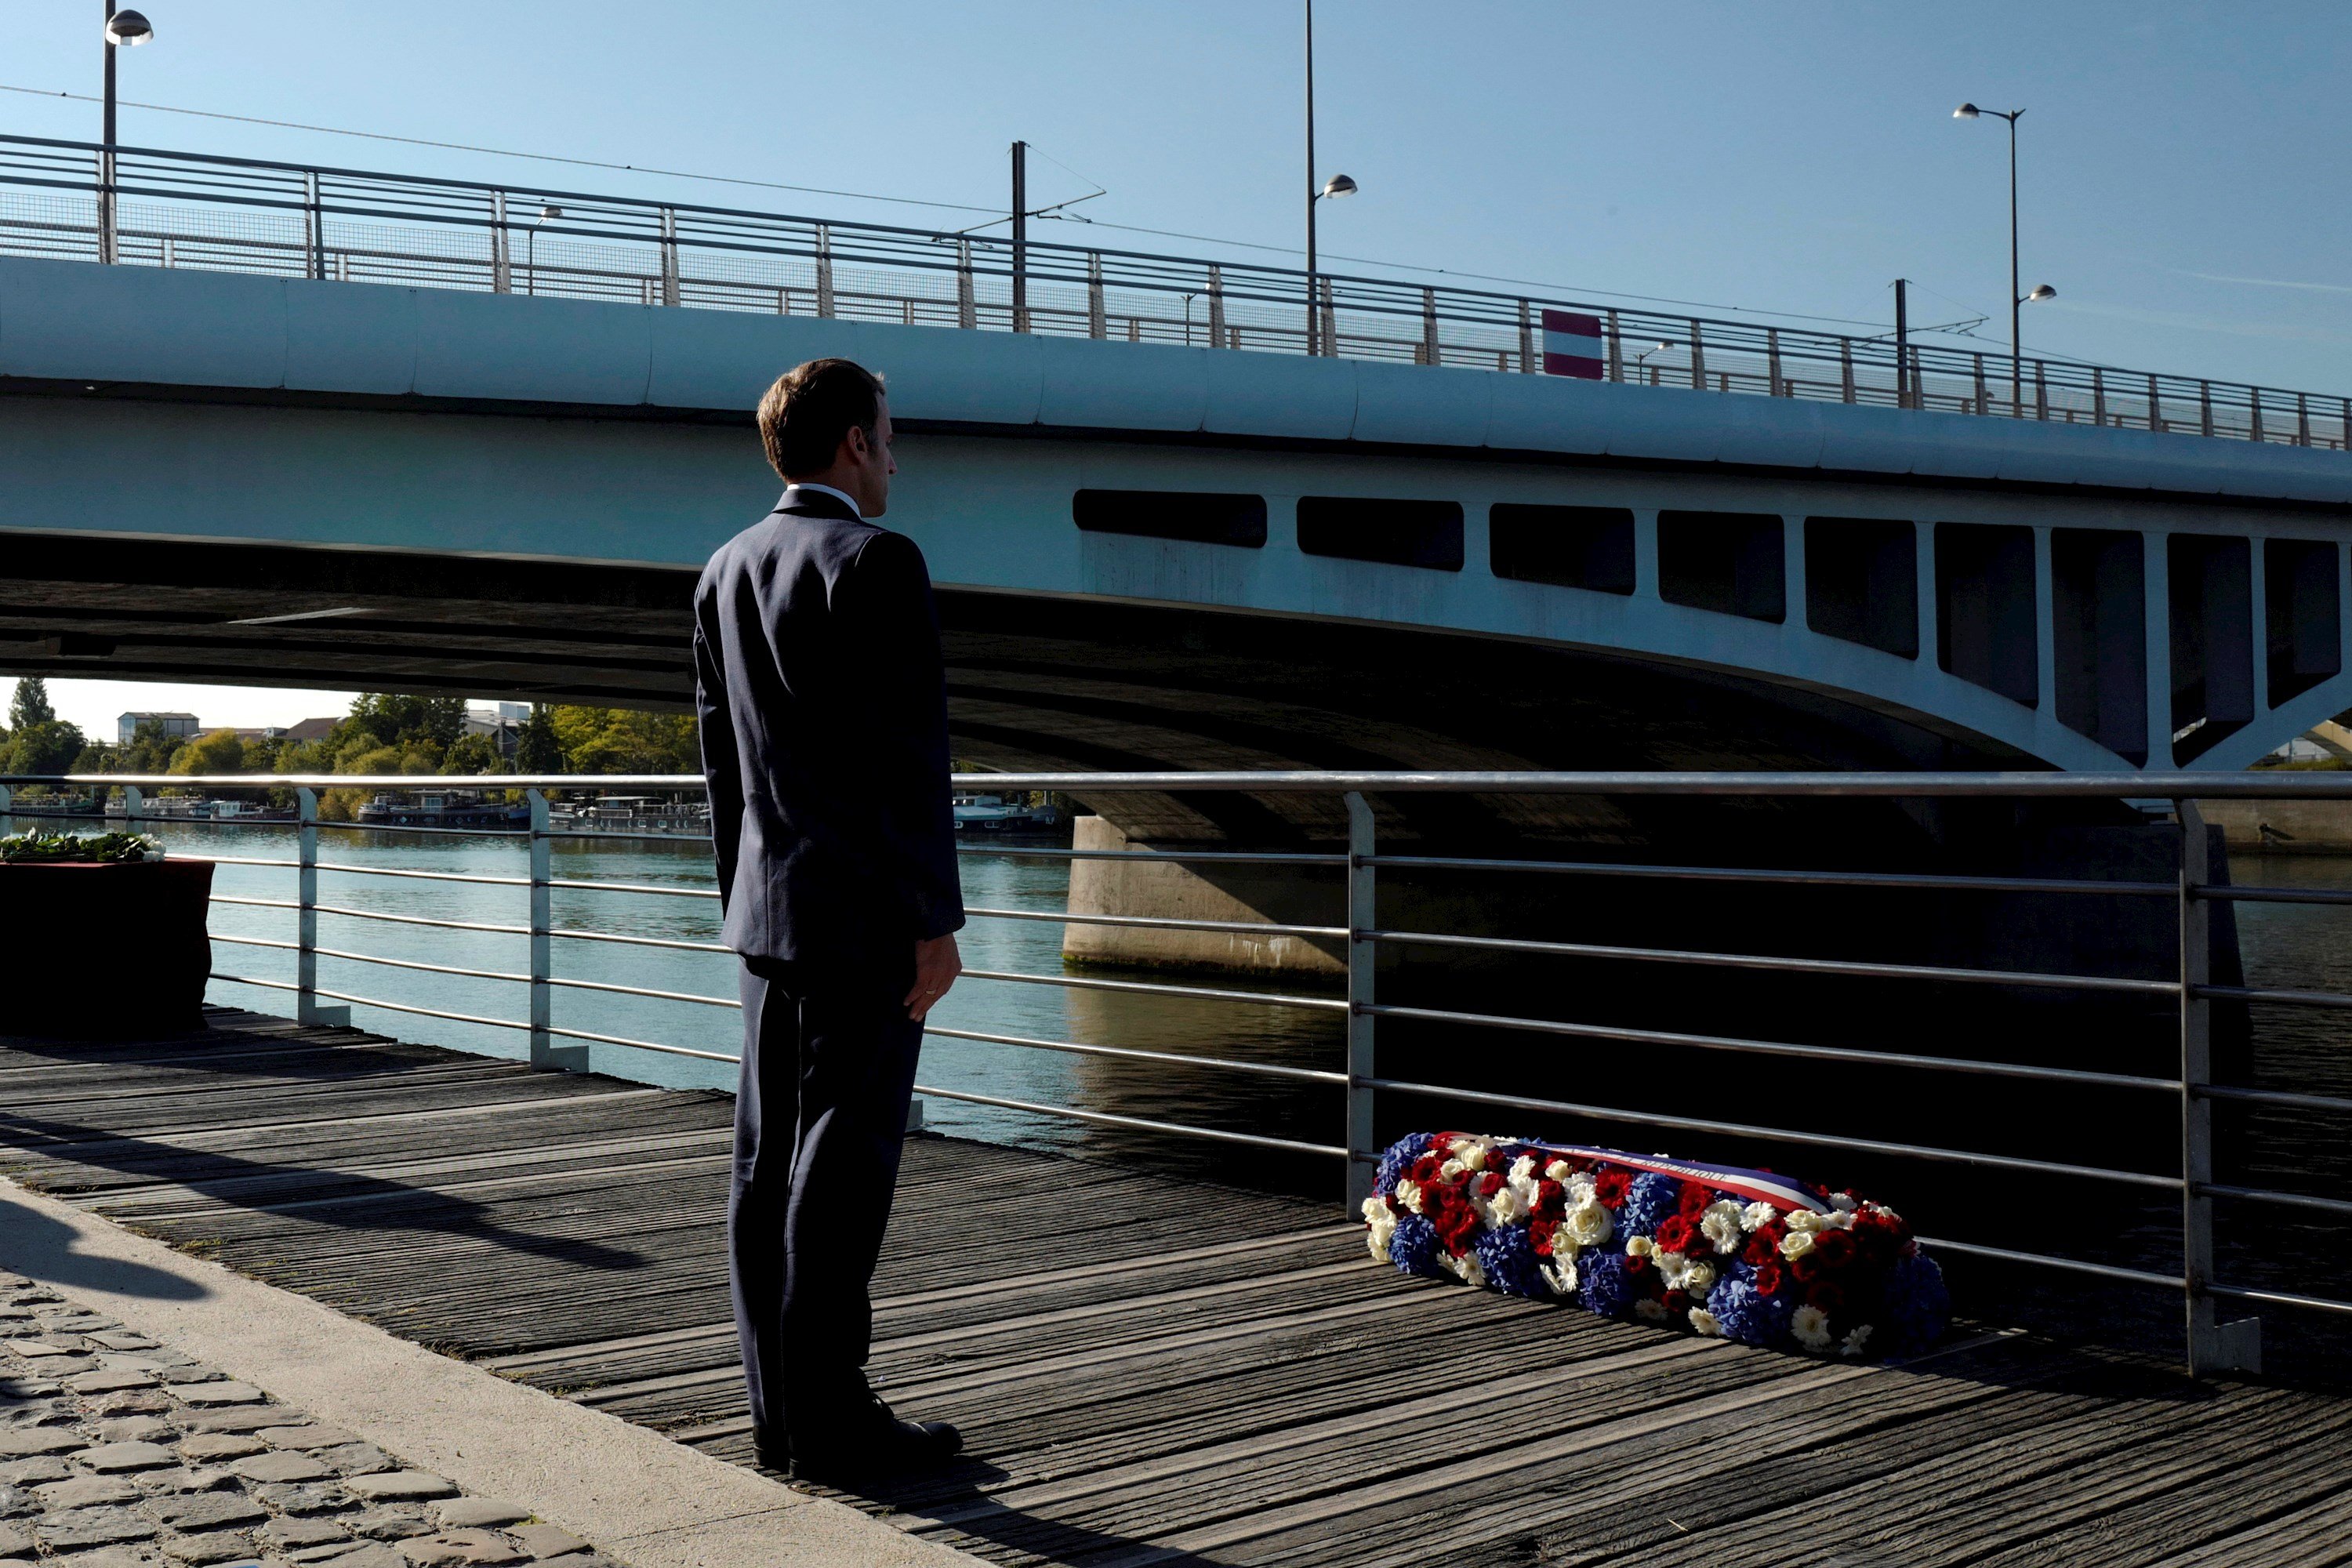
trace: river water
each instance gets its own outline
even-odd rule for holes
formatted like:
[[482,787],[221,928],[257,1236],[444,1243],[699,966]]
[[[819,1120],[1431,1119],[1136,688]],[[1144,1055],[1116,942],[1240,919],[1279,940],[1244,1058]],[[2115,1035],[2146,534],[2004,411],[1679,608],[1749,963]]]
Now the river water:
[[[1343,1108],[1337,1089],[1206,1068],[1125,1061],[933,1037],[926,1042],[919,1079],[924,1085],[1002,1099],[1258,1132],[1321,1143],[1341,1142]],[[1332,1015],[1302,1009],[964,978],[931,1016],[933,1025],[978,1032],[1326,1068],[1344,1065],[1343,1027]],[[436,929],[324,913],[325,907],[511,926],[528,923],[527,888],[320,871],[320,948],[489,971],[528,973],[528,941],[521,935]],[[1258,1154],[1244,1147],[932,1098],[924,1102],[927,1124],[946,1132],[1040,1148],[1113,1153],[1177,1169],[1328,1196],[1339,1191],[1338,1161]],[[732,1056],[740,1047],[740,1014],[734,1008],[556,986],[551,1002],[554,1026]],[[321,830],[321,863],[517,879],[528,876],[527,850],[512,839],[326,829]],[[529,988],[519,984],[402,969],[321,954],[317,982],[323,990],[489,1018],[527,1019]],[[561,939],[552,943],[556,976],[733,999],[737,964],[730,955]],[[551,895],[553,927],[693,942],[718,939],[716,900],[556,889]],[[706,844],[558,840],[552,847],[554,878],[711,890],[715,873]],[[1055,912],[1066,907],[1069,862],[988,851],[961,858],[965,900],[974,906]],[[294,911],[215,902],[211,914],[215,971],[265,980],[292,981],[294,954],[219,938],[294,939]],[[1062,975],[1060,922],[976,918],[958,938],[967,969]],[[525,1032],[354,1005],[352,1023],[387,1036],[508,1058],[528,1057]],[[732,1065],[557,1037],[558,1047],[584,1051],[592,1069],[664,1087],[732,1089]],[[298,849],[291,826],[171,822],[152,826],[170,854],[292,859]],[[219,864],[215,872],[215,897],[291,900],[296,875],[290,868]],[[289,993],[215,979],[209,1001],[282,1016],[294,1011]],[[57,826],[0,814],[0,834]]]

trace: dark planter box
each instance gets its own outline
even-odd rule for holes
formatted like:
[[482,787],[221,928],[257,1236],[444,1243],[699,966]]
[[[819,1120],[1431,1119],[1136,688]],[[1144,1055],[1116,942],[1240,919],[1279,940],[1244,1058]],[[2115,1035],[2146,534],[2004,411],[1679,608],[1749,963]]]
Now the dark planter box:
[[80,1038],[161,1037],[199,1029],[211,956],[206,921],[213,867],[209,860],[164,860],[114,865],[89,863],[0,864],[0,948],[9,958],[0,985],[0,1035]]

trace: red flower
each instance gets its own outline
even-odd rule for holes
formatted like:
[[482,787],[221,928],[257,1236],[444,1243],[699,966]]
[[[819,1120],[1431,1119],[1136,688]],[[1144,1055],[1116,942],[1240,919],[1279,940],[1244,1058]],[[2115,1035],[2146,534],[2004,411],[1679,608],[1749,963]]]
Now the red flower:
[[1767,1223],[1752,1234],[1741,1255],[1746,1261],[1759,1265],[1779,1257],[1778,1248],[1786,1233],[1784,1225],[1777,1221]]
[[1624,1258],[1624,1271],[1629,1278],[1641,1278],[1651,1271],[1651,1261],[1646,1256],[1628,1254]]
[[1538,1216],[1555,1220],[1565,1214],[1566,1188],[1559,1182],[1547,1179],[1538,1183],[1533,1212]]
[[1806,1302],[1833,1316],[1844,1310],[1847,1296],[1842,1287],[1831,1281],[1818,1280],[1808,1287],[1805,1292]]
[[1694,1221],[1701,1216],[1712,1201],[1709,1188],[1696,1183],[1684,1183],[1677,1198],[1677,1214]]
[[1423,1185],[1433,1184],[1439,1181],[1443,1161],[1436,1153],[1424,1153],[1416,1160],[1410,1170],[1411,1179]]
[[1680,1289],[1669,1289],[1664,1293],[1664,1302],[1670,1312],[1679,1315],[1688,1312],[1690,1299],[1687,1291]]
[[1604,1205],[1613,1208],[1622,1204],[1630,1188],[1633,1177],[1629,1172],[1613,1168],[1599,1172],[1594,1177],[1597,1200]]
[[1757,1289],[1767,1297],[1780,1293],[1784,1282],[1784,1269],[1778,1260],[1768,1260],[1756,1265],[1754,1283]]
[[1822,1272],[1821,1261],[1816,1252],[1809,1251],[1792,1259],[1788,1260],[1786,1266],[1790,1274],[1800,1283],[1811,1283]]
[[1483,1198],[1490,1198],[1504,1186],[1505,1178],[1502,1174],[1493,1171],[1486,1171],[1479,1175],[1477,1182],[1478,1195]]
[[1659,1225],[1654,1238],[1659,1247],[1667,1251],[1683,1252],[1690,1244],[1695,1234],[1695,1227],[1687,1217],[1678,1214],[1665,1217]]
[[1818,1256],[1823,1268],[1832,1270],[1842,1269],[1853,1261],[1855,1254],[1855,1242],[1849,1234],[1842,1230],[1827,1230],[1816,1234],[1812,1253]]
[[1552,1257],[1552,1237],[1557,1228],[1557,1220],[1539,1217],[1530,1222],[1528,1229],[1532,1248],[1538,1257]]

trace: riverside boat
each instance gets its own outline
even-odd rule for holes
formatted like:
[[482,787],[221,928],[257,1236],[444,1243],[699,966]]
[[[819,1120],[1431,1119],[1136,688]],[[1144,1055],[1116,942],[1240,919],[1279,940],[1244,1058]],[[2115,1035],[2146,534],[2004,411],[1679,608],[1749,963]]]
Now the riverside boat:
[[479,790],[428,789],[409,795],[378,794],[358,810],[357,820],[361,826],[488,829],[513,831],[529,829],[530,817],[528,805],[488,800]]

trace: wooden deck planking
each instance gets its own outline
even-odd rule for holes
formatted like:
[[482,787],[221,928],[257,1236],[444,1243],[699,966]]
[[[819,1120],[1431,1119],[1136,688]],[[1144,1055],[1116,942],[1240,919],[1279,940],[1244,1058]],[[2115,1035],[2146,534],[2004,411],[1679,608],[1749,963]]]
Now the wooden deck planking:
[[[910,1141],[877,1291],[876,1370],[895,1402],[966,1426],[970,1463],[863,1502],[916,1531],[1003,1563],[1118,1568],[1166,1562],[1404,1567],[1442,1552],[1496,1564],[1606,1563],[1694,1552],[1717,1568],[1810,1563],[2243,1563],[2352,1561],[2352,1398],[2252,1384],[2194,1385],[2153,1359],[1986,1333],[1905,1369],[1823,1363],[1665,1334],[1379,1271],[1332,1211],[1089,1162],[929,1137]],[[724,1279],[723,1212],[730,1101],[722,1094],[656,1090],[226,1012],[202,1037],[116,1047],[0,1041],[0,1159],[28,1183],[402,1333],[747,1463],[750,1454]]]

